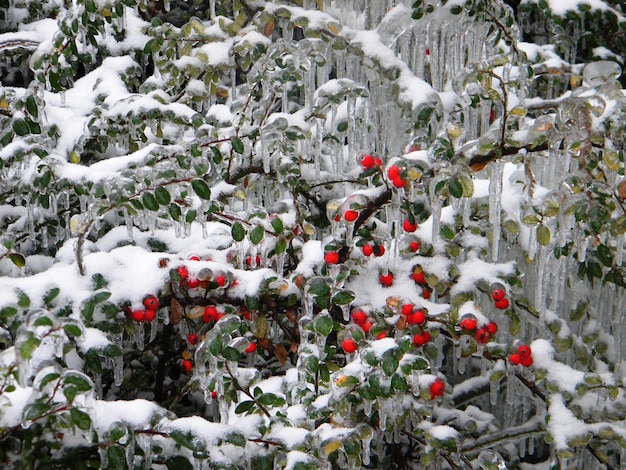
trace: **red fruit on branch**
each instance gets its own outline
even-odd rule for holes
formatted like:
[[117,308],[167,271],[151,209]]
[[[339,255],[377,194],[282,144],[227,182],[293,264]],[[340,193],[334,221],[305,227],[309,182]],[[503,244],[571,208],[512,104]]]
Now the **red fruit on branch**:
[[468,331],[472,331],[476,330],[477,326],[477,320],[474,318],[470,317],[466,317],[461,320],[460,325],[463,330]]
[[420,243],[417,241],[412,241],[411,243],[410,241],[409,247],[410,251],[415,253],[416,252],[418,251],[420,247]]
[[349,222],[353,222],[357,219],[359,215],[358,211],[354,210],[346,210],[343,216],[345,220]]
[[212,321],[217,320],[219,316],[219,312],[216,307],[212,306],[207,306],[202,317],[204,323],[208,323]]
[[399,176],[395,178],[394,178],[391,180],[394,187],[399,188],[401,188],[405,186],[405,180]]
[[441,379],[437,378],[431,384],[429,388],[431,399],[435,399],[435,398],[443,395],[445,391],[445,385]]
[[422,297],[426,300],[427,300],[430,298],[432,291],[426,287],[425,286],[422,293]]
[[155,311],[157,310],[147,309],[145,312],[145,314],[144,321],[149,323],[153,321],[156,317],[157,312]]
[[410,304],[406,303],[408,304],[403,304],[401,307],[401,314],[406,316],[410,315],[413,311],[414,306],[412,305],[414,304]]
[[530,367],[533,363],[534,362],[532,356],[531,354],[531,356],[523,357],[521,357],[520,363],[525,367]]
[[181,365],[182,368],[185,373],[190,373],[193,368],[193,364],[190,360],[184,359],[186,360],[182,360]]
[[418,347],[421,347],[428,343],[431,339],[431,334],[427,331],[423,331],[419,333],[418,333],[413,336],[413,344]]
[[410,233],[415,232],[417,229],[418,225],[416,222],[412,222],[408,219],[403,220],[403,230]]
[[427,284],[426,280],[425,279],[425,275],[423,270],[419,271],[415,271],[411,274],[411,278],[418,284],[423,285]]
[[376,160],[373,156],[368,154],[369,155],[363,155],[361,158],[360,162],[361,166],[365,169],[369,169],[374,167],[375,165],[376,167]]
[[509,362],[513,365],[519,365],[521,362],[521,357],[518,353],[514,353],[510,355],[509,356]]
[[188,278],[186,282],[188,288],[197,288],[200,284],[200,280],[196,278]]
[[217,399],[218,397],[218,393],[216,391],[212,391],[211,394],[212,399]]
[[383,256],[385,252],[385,248],[384,245],[380,244],[374,246],[373,250],[374,256],[378,257]]
[[343,350],[347,353],[352,353],[356,351],[358,347],[357,343],[352,339],[347,339],[343,340],[341,345]]
[[379,278],[380,283],[385,287],[389,287],[393,284],[394,278],[392,273],[387,273],[385,274],[381,274]]
[[199,340],[199,339],[198,335],[194,333],[190,333],[187,337],[187,341],[192,345],[194,345],[198,344]]
[[367,244],[362,247],[362,251],[364,255],[369,257],[370,256],[374,253],[374,247],[371,245]]
[[401,168],[396,165],[391,165],[387,170],[387,175],[390,180],[393,180],[397,178],[400,178],[402,172]]
[[227,277],[223,275],[218,275],[215,279],[215,281],[219,287],[223,287],[226,285],[227,281]]
[[184,266],[180,266],[177,270],[178,275],[180,276],[181,280],[186,280],[189,274],[188,269],[187,267],[183,265]]
[[146,315],[146,311],[144,310],[132,310],[129,315],[132,319],[137,322],[143,322],[145,319]]
[[411,314],[407,316],[407,323],[411,325],[423,325],[426,321],[426,314],[424,310],[418,309],[419,310],[414,310]]
[[332,251],[324,254],[324,260],[326,264],[337,264],[339,261],[339,256],[338,252],[334,251]]
[[499,309],[503,309],[503,310],[507,309],[510,305],[510,303],[508,299],[504,298],[494,302],[494,306]]
[[159,301],[155,296],[151,295],[146,297],[143,300],[143,305],[147,308],[145,309],[153,310],[157,310],[159,306]]
[[252,256],[247,257],[246,262],[246,264],[251,267],[254,261],[254,265],[258,267],[260,265],[261,261],[260,257],[258,255],[253,258],[252,257]]
[[201,260],[199,256],[197,255],[193,255],[189,256],[188,260],[191,261],[199,261]]
[[377,334],[376,339],[379,340],[387,337],[388,332],[386,331],[388,330],[384,330]]
[[357,310],[352,312],[352,320],[355,324],[360,325],[364,324],[367,320],[368,316],[364,311],[360,310]]
[[369,333],[374,324],[375,323],[371,321],[367,321],[360,325],[363,330],[366,334]]
[[494,301],[498,301],[504,299],[506,296],[506,292],[502,289],[496,288],[491,291],[491,296]]
[[485,327],[478,329],[475,334],[475,339],[478,343],[482,344],[486,344],[489,341],[490,337],[489,331]]
[[496,334],[498,330],[498,326],[497,323],[493,322],[489,322],[486,326],[486,328],[490,335],[492,335],[492,336]]
[[250,343],[246,349],[245,350],[246,353],[251,353],[255,352],[257,348],[257,344],[254,342],[250,342]]
[[518,348],[517,352],[522,358],[525,357],[530,357],[532,353],[530,346],[526,345],[520,345]]

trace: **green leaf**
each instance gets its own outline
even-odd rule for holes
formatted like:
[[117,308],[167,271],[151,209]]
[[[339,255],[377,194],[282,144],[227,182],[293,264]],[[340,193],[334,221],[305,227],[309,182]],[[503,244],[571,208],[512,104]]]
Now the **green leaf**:
[[27,308],[29,307],[31,303],[30,299],[26,293],[20,290],[17,291],[18,299],[18,306],[22,307],[23,308]]
[[21,359],[27,360],[31,357],[33,352],[35,351],[41,342],[39,338],[32,336],[25,341],[20,345],[19,351]]
[[343,290],[333,294],[331,302],[334,305],[347,305],[351,303],[355,299],[355,295],[352,291]]
[[223,344],[222,337],[220,336],[216,336],[211,342],[209,345],[209,349],[210,353],[214,356],[216,356],[221,352]]
[[169,206],[169,211],[170,215],[173,220],[178,221],[180,218],[182,213],[181,209],[179,205],[175,203],[171,203]]
[[13,127],[12,125],[13,130],[18,136],[22,136],[26,135],[30,133],[30,128],[26,121],[23,119],[16,119],[13,123]]
[[91,300],[95,303],[93,304],[99,304],[106,301],[107,300],[111,297],[111,292],[107,291],[100,291],[93,296]]
[[179,455],[177,456],[171,457],[166,460],[165,464],[168,470],[193,470],[194,468],[193,464],[192,464],[184,457]]
[[210,200],[211,196],[211,192],[210,189],[204,180],[200,179],[195,179],[191,181],[191,185],[195,193],[202,199],[206,200]]
[[383,354],[382,361],[382,366],[384,373],[388,376],[392,376],[396,371],[398,369],[401,353],[399,349],[394,348],[387,351]]
[[391,386],[396,390],[400,391],[404,391],[408,390],[409,386],[405,378],[400,375],[397,374],[393,374],[391,378]]
[[89,380],[83,377],[76,375],[67,375],[64,380],[65,384],[71,384],[76,386],[77,390],[84,392],[92,390],[92,385]]
[[160,205],[166,206],[166,205],[170,204],[171,200],[171,196],[168,190],[161,186],[157,186],[155,190],[155,197],[157,201]]
[[275,245],[274,250],[276,254],[281,254],[285,252],[287,247],[287,242],[285,238],[281,237],[279,237],[276,241]]
[[333,320],[331,316],[327,314],[323,314],[318,315],[317,319],[315,321],[315,329],[320,335],[324,336],[328,336],[331,332],[333,328]]
[[315,296],[330,296],[330,286],[323,281],[319,281],[311,284],[308,289],[309,294]]
[[72,336],[76,337],[80,337],[82,333],[80,327],[74,324],[65,324],[63,327],[65,332]]
[[85,430],[89,430],[91,426],[91,419],[89,415],[76,407],[72,407],[70,410],[70,416],[73,423],[80,429]]
[[587,264],[587,273],[588,277],[591,276],[599,279],[602,278],[602,268],[600,264],[594,261],[588,261]]
[[284,225],[282,221],[279,217],[274,217],[276,218],[271,219],[271,224],[273,228],[275,233],[278,234],[282,233],[284,229]]
[[25,419],[29,420],[33,420],[42,416],[50,410],[52,405],[48,403],[42,402],[35,402],[26,406],[23,415]]
[[233,137],[231,141],[232,148],[235,152],[239,154],[243,154],[244,150],[244,145],[242,140],[238,137]]
[[144,192],[142,195],[142,202],[146,209],[147,209],[151,211],[158,211],[159,207],[159,204],[157,200],[154,195],[150,192]]
[[48,317],[44,316],[37,318],[33,325],[37,327],[42,326],[53,326],[53,324],[52,320]]
[[106,453],[107,454],[108,468],[124,470],[129,468],[128,467],[126,458],[126,454],[124,448],[118,445],[108,446]]
[[597,254],[599,259],[601,263],[608,267],[612,267],[613,263],[613,257],[609,248],[605,244],[600,244],[597,248]]
[[456,198],[461,198],[463,195],[463,187],[459,181],[456,177],[452,177],[448,182],[448,189],[451,195]]
[[236,222],[232,225],[231,230],[231,234],[233,238],[236,242],[240,242],[243,241],[246,235],[246,231],[242,223],[238,222]]
[[246,413],[247,412],[254,407],[255,403],[254,401],[250,400],[245,400],[247,401],[240,402],[235,409],[235,413],[238,414]]
[[585,303],[582,302],[577,304],[576,308],[571,310],[570,315],[570,321],[577,321],[581,320],[587,311],[588,305],[589,304]]
[[549,228],[545,225],[544,224],[540,224],[537,228],[536,237],[537,235],[537,241],[543,246],[547,246],[550,242],[551,238],[551,234]]
[[93,320],[93,314],[95,310],[95,303],[91,300],[89,300],[84,302],[81,308],[81,314],[84,319],[89,323]]
[[96,374],[100,374],[102,371],[102,366],[100,358],[98,352],[94,349],[90,349],[85,355],[85,364],[87,368]]
[[258,225],[251,231],[249,236],[250,242],[254,244],[254,245],[258,245],[263,239],[265,234],[264,227],[260,225]]
[[38,109],[34,96],[30,94],[26,100],[26,108],[29,114],[35,118],[36,120],[38,117]]
[[221,152],[217,146],[211,146],[210,149],[213,153],[213,159],[214,163],[219,164],[223,161],[223,157]]
[[25,266],[26,262],[25,258],[22,254],[13,252],[8,255],[9,259],[13,262],[13,264],[19,268],[23,268]]
[[196,218],[197,213],[196,210],[192,209],[190,211],[189,209],[185,215],[185,222],[190,223],[192,223]]
[[43,300],[45,304],[49,304],[57,297],[60,292],[60,288],[58,287],[53,287],[47,291],[43,298]]
[[236,349],[229,346],[226,346],[221,353],[221,354],[225,359],[229,361],[236,362],[240,360],[241,358],[241,353],[237,350]]
[[351,387],[358,384],[359,383],[359,379],[357,377],[348,375],[349,376],[343,376],[339,377],[336,381],[336,385],[340,387]]

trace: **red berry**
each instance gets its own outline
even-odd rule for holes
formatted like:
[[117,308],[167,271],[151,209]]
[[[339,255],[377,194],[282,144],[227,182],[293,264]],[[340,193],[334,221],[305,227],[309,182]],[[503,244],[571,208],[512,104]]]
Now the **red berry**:
[[188,278],[186,282],[188,287],[194,289],[192,288],[197,288],[200,284],[200,280],[196,278]]
[[251,315],[250,311],[246,310],[242,310],[244,311],[241,311],[242,316],[247,320],[251,320]]
[[339,256],[338,252],[334,251],[329,252],[325,253],[324,257],[324,261],[328,264],[337,264],[339,261]]
[[502,289],[496,288],[491,291],[491,296],[494,301],[498,301],[504,299],[506,296],[506,292]]
[[151,295],[146,297],[145,297],[143,301],[143,305],[147,308],[145,309],[153,310],[157,310],[159,306],[159,302],[157,298],[155,296]]
[[143,322],[145,319],[146,315],[146,311],[144,310],[134,310],[130,312],[130,316],[134,321],[139,322]]
[[250,256],[246,259],[246,263],[248,266],[252,266],[253,260],[255,265],[255,266],[259,266],[261,262],[260,258],[257,254],[254,259]]
[[219,287],[223,287],[226,285],[227,281],[227,277],[223,275],[218,275],[215,279],[215,281]]
[[513,365],[519,365],[521,362],[521,357],[518,353],[514,353],[510,355],[509,356],[509,362]]
[[387,330],[384,330],[380,332],[376,337],[377,340],[383,339],[383,338],[387,337]]
[[411,277],[417,284],[421,284],[422,285],[427,284],[425,277],[424,271],[421,271],[417,272],[413,272],[411,276]]
[[492,335],[492,336],[496,334],[498,330],[498,326],[497,323],[492,321],[493,322],[489,322],[486,326],[486,328],[490,335]]
[[394,180],[396,178],[400,177],[401,173],[401,168],[396,165],[391,165],[387,170],[387,175],[390,180]]
[[198,335],[194,333],[190,333],[187,337],[187,341],[192,345],[196,345],[199,341],[199,339]]
[[394,178],[393,177],[392,182],[393,186],[397,188],[401,188],[404,187],[406,181],[399,176]]
[[246,353],[252,353],[256,351],[257,347],[257,346],[255,342],[250,342],[250,343],[246,349],[245,350]]
[[477,327],[477,320],[471,317],[467,317],[462,320],[461,319],[460,325],[463,330],[468,331],[474,331]]
[[185,266],[180,266],[177,270],[177,272],[182,280],[184,280],[188,277],[189,273],[187,267]]
[[443,395],[445,390],[445,385],[441,379],[437,378],[436,380],[431,383],[429,390],[430,391],[431,399],[435,399],[435,398]]
[[148,323],[153,321],[156,317],[156,310],[148,309],[145,312],[145,314],[144,321],[148,322]]
[[406,316],[410,315],[413,311],[413,304],[410,304],[406,303],[408,304],[403,304],[401,307],[401,314]]
[[181,366],[185,373],[190,373],[193,368],[193,363],[189,360],[185,360],[187,359],[183,360],[182,359]]
[[205,323],[209,323],[210,322],[218,319],[219,312],[218,311],[216,307],[212,306],[207,306],[205,309],[204,313],[202,318]]
[[356,351],[358,347],[357,343],[352,339],[344,339],[342,343],[342,349],[347,353],[352,353]]
[[430,55],[430,52],[428,48],[425,50],[425,55],[428,56]]
[[407,322],[411,325],[423,325],[426,321],[426,315],[424,311],[424,310],[419,309],[414,311],[408,316],[407,317]]
[[533,364],[533,360],[532,356],[529,356],[525,357],[521,357],[520,363],[525,367],[529,367]]
[[359,215],[358,211],[354,210],[346,210],[344,214],[344,219],[349,222],[353,222],[357,219]]
[[197,255],[192,255],[190,256],[189,256],[188,260],[193,261],[200,261],[200,257]]
[[416,346],[420,347],[426,344],[431,340],[431,336],[429,332],[427,331],[423,331],[421,332],[416,334],[413,338],[413,344]]
[[508,299],[504,298],[494,302],[494,306],[499,309],[507,309],[510,305],[510,303]]
[[377,158],[374,159],[374,166],[377,167],[382,167],[383,161],[382,163],[382,159],[377,157]]
[[376,162],[375,163],[375,158],[371,155],[368,154],[361,157],[360,163],[363,168],[365,169],[369,169],[375,166]]
[[430,298],[431,294],[431,290],[425,287],[424,288],[422,293],[422,297],[426,300],[427,300]]
[[522,358],[526,357],[530,357],[532,353],[531,350],[530,346],[526,345],[520,345],[518,348],[517,352]]
[[374,324],[375,323],[371,321],[367,321],[360,325],[363,330],[366,334],[370,331]]
[[368,244],[367,244],[362,247],[362,251],[364,255],[369,257],[370,256],[373,254],[374,250],[373,246]]
[[368,317],[366,313],[361,310],[357,310],[352,313],[352,320],[355,324],[360,325],[361,325],[366,322]]
[[417,241],[413,241],[409,244],[409,248],[412,252],[416,252],[418,251],[420,247],[420,243]]
[[489,118],[489,123],[492,123],[494,121],[495,117],[495,109],[493,108],[491,108]]
[[415,222],[412,223],[409,219],[405,219],[403,223],[403,228],[405,232],[411,232],[411,233],[416,231],[418,224]]
[[384,245],[380,244],[379,244],[375,246],[373,251],[375,256],[378,257],[383,256],[385,252],[385,248]]
[[475,338],[478,343],[483,344],[487,343],[489,341],[490,337],[489,331],[485,328],[484,327],[479,329],[478,329],[475,334]]
[[212,391],[211,395],[212,399],[217,399],[218,397],[218,393],[216,391]]
[[385,287],[390,287],[393,283],[394,278],[392,273],[386,273],[388,274],[384,274],[380,275],[379,280],[381,284]]

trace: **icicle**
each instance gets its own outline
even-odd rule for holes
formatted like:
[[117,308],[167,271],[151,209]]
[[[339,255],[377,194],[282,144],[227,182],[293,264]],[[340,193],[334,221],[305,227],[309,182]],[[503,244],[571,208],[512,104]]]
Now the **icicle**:
[[499,245],[501,234],[501,205],[502,183],[504,164],[500,161],[494,161],[490,166],[489,199],[489,220],[492,230],[492,261],[497,262],[498,258]]
[[134,339],[137,349],[143,351],[145,347],[145,329],[143,324],[141,323],[140,323],[135,325]]
[[134,241],[133,230],[133,218],[125,206],[122,210],[124,215],[125,223],[127,230],[127,235],[129,243]]
[[497,405],[500,386],[500,381],[490,380],[489,381],[489,396],[490,404],[494,406]]
[[158,328],[158,323],[156,318],[151,322],[150,323],[150,330],[149,341],[147,342],[151,343],[156,339]]
[[119,387],[123,381],[123,356],[113,357],[112,360],[114,380],[114,384]]

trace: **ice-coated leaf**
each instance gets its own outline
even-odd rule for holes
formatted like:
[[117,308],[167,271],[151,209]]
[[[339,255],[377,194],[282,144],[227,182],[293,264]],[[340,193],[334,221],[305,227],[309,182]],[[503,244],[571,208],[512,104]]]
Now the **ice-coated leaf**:
[[240,242],[243,241],[246,235],[246,231],[242,223],[238,222],[236,222],[232,225],[231,230],[231,234],[233,238],[236,242]]
[[211,200],[211,193],[210,189],[205,181],[201,179],[194,179],[191,181],[191,185],[195,193],[202,199],[207,200]]

